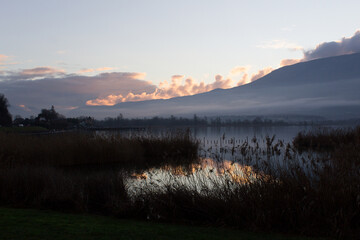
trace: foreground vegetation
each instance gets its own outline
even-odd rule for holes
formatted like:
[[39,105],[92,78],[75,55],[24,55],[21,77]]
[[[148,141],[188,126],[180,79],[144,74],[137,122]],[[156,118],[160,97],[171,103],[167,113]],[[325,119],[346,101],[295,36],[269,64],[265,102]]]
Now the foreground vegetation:
[[235,239],[247,240],[274,239],[280,240],[284,239],[297,240],[306,240],[311,238],[276,235],[274,234],[261,234],[221,228],[197,227],[182,225],[165,224],[130,220],[124,220],[107,217],[92,215],[79,215],[58,213],[49,211],[44,211],[25,209],[18,209],[0,208],[0,239],[9,239],[16,240],[25,239],[29,240],[34,239],[38,240],[43,239],[94,239],[98,240],[115,239],[130,239],[134,240],[141,239],[145,239],[149,240],[154,239],[172,240],[177,239],[185,240],[190,239],[198,240]]
[[303,133],[302,132],[298,133],[293,142],[295,147],[300,151],[306,151],[311,150],[319,152],[333,152],[337,150],[343,151],[344,147],[353,148],[358,148],[360,143],[360,126],[354,129],[328,129],[324,128],[316,130],[315,132],[311,132]]
[[[198,145],[187,134],[172,138],[146,138],[98,137],[91,135],[65,135],[38,137],[27,137],[15,135],[0,135],[0,162],[2,166],[0,173],[0,204],[8,206],[43,208],[66,211],[103,214],[126,218],[135,218],[178,223],[234,227],[248,230],[335,237],[346,239],[353,239],[360,235],[360,141],[358,128],[354,130],[321,132],[299,134],[291,145],[267,136],[262,142],[256,138],[242,141],[237,145],[232,141],[232,147],[208,154],[222,164],[209,168],[189,159],[195,155]],[[157,173],[152,167],[168,169],[168,177],[156,178]],[[113,172],[103,167],[115,161],[121,166]],[[96,164],[97,168],[84,170],[74,166]],[[147,166],[143,170],[131,168],[132,164],[139,166]],[[226,152],[232,157],[231,161],[223,161]],[[326,147],[329,138],[333,144],[331,148]],[[347,141],[349,134],[355,136]],[[179,169],[180,162],[184,166]],[[315,141],[316,148],[312,147]]]
[[100,134],[85,132],[77,132],[49,135],[28,135],[8,134],[0,132],[0,165],[3,169],[4,167],[27,166],[69,167],[80,166],[92,166],[96,167],[110,165],[120,168],[139,168],[144,169],[170,163],[174,165],[187,163],[191,163],[198,160],[198,143],[192,139],[189,132],[178,132],[162,134],[161,136],[155,136],[135,135],[131,137],[123,136],[116,134],[100,135]]

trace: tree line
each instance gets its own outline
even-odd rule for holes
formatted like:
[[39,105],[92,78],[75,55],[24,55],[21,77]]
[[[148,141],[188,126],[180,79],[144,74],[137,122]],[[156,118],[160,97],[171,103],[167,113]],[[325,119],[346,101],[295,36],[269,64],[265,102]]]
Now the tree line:
[[[69,129],[111,128],[144,127],[199,127],[210,126],[214,127],[229,126],[275,126],[294,125],[294,123],[290,123],[286,121],[277,119],[270,119],[260,116],[254,116],[251,118],[237,118],[205,117],[200,117],[195,114],[190,118],[170,116],[171,117],[133,118],[124,118],[121,112],[116,118],[108,117],[102,120],[97,120],[90,116],[82,116],[74,118],[68,118],[57,112],[56,111],[54,105],[49,109],[42,109],[41,111],[36,117],[24,118],[18,115],[12,121],[12,117],[8,110],[9,102],[3,94],[0,94],[0,126],[9,126],[13,125],[18,126],[38,126],[50,129],[60,130]],[[310,122],[305,121],[303,122],[299,122],[295,125],[313,124]]]

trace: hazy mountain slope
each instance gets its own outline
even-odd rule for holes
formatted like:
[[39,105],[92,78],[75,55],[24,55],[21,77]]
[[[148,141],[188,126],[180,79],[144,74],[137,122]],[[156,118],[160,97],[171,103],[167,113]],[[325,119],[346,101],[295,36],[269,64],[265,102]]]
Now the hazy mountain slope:
[[307,83],[322,82],[327,82],[337,80],[356,78],[360,77],[360,52],[355,54],[347,55],[325,58],[296,64],[278,69],[251,84],[254,86],[270,86],[267,84],[276,85],[298,85]]
[[190,115],[194,114],[205,115],[247,115],[292,114],[315,115],[338,119],[360,117],[360,53],[315,60],[284,67],[276,70],[252,83],[230,89],[217,89],[210,92],[195,95],[164,100],[157,100],[121,103],[111,107],[100,106],[96,107],[85,107],[75,110],[73,114],[81,113],[98,117],[115,116],[122,112],[125,116],[134,117],[139,117],[161,115]]

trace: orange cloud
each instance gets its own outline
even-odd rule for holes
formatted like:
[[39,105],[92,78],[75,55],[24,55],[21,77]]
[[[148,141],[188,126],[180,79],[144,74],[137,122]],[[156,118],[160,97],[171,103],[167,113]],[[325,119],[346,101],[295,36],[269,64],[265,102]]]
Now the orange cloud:
[[250,81],[248,77],[248,73],[244,73],[244,74],[240,80],[238,81],[237,86],[239,86],[249,83]]
[[[144,80],[146,73],[141,73],[121,72],[103,73],[93,76],[84,76],[72,74],[50,75],[21,75],[20,72],[27,74],[44,73],[50,73],[53,71],[41,71],[38,69],[33,71],[25,70],[0,72],[0,89],[8,97],[12,100],[12,105],[17,106],[23,110],[29,105],[32,111],[39,109],[48,107],[49,103],[64,111],[68,111],[85,104],[86,100],[98,98],[103,98],[112,94],[115,96],[122,95],[129,98],[136,98],[136,95],[145,92],[149,93],[153,92],[157,87]],[[127,95],[131,92],[135,96]],[[113,101],[117,102],[116,97]],[[110,104],[105,102],[103,104]]]
[[117,95],[112,94],[105,97],[87,101],[86,104],[92,106],[97,106],[101,105],[112,106],[116,104],[121,102],[136,101],[140,101],[156,99],[166,99],[183,96],[192,95],[200,93],[207,92],[213,90],[217,88],[228,88],[232,87],[232,79],[228,78],[224,78],[220,75],[215,75],[215,81],[206,85],[204,82],[197,83],[193,78],[189,77],[184,80],[184,75],[173,75],[170,84],[166,81],[160,83],[158,88],[156,88],[154,92],[149,93],[143,92],[140,94],[135,94],[131,92],[126,95],[121,94]]
[[[86,105],[95,106],[102,106],[100,105],[112,106],[118,103],[133,101],[141,101],[157,99],[166,99],[197,94],[207,92],[218,88],[225,89],[234,87],[234,82],[231,76],[235,76],[240,74],[244,74],[239,82],[238,80],[237,86],[238,86],[257,80],[274,70],[270,67],[260,70],[256,73],[252,74],[250,78],[247,72],[250,66],[238,66],[230,70],[229,77],[225,78],[219,74],[215,76],[215,81],[207,84],[204,81],[198,82],[191,77],[185,78],[185,75],[173,75],[170,82],[166,81],[160,82],[158,86],[153,92],[144,92],[137,94],[130,92],[126,94],[111,94],[104,97],[100,97],[86,101]],[[141,76],[137,76],[137,79],[141,79]]]
[[243,74],[243,75],[239,81],[237,82],[237,86],[239,86],[245,84],[249,82],[248,79],[248,71],[250,68],[250,66],[236,66],[231,70],[229,74],[229,78],[237,76]]
[[[9,62],[12,57],[6,55],[0,54],[0,66],[3,65],[10,65],[19,64],[16,62]],[[1,68],[6,68],[4,67],[0,67]]]
[[82,73],[86,73],[95,72],[95,70],[93,69],[81,69],[81,70],[77,72]]
[[242,74],[240,73],[245,73],[249,70],[249,66],[236,66],[238,67],[234,67],[230,72],[230,74],[234,76],[237,75]]
[[282,61],[281,59],[280,66],[281,67],[291,65],[298,63],[302,61],[302,59],[283,59]]
[[272,67],[267,67],[263,69],[258,71],[257,73],[253,74],[252,75],[250,81],[251,82],[252,82],[270,73],[274,70]]
[[246,73],[244,74],[242,78],[237,84],[237,86],[238,86],[249,83],[255,81],[260,78],[270,73],[274,70],[272,67],[267,67],[265,68],[260,70],[256,73],[253,73],[249,79],[249,75]]
[[23,104],[19,104],[21,105],[17,105],[22,108],[26,111],[31,112],[31,109],[30,109]]

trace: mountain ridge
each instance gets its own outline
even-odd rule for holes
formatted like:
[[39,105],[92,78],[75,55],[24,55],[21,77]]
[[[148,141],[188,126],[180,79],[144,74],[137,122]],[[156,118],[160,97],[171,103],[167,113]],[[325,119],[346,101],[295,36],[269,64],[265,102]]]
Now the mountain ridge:
[[169,115],[182,116],[195,114],[211,116],[218,115],[253,115],[286,114],[317,115],[331,119],[339,119],[360,117],[360,70],[360,53],[350,54],[313,60],[279,68],[252,83],[228,89],[217,89],[199,94],[168,99],[161,99],[137,102],[127,102],[119,103],[113,106],[86,106],[73,111],[74,115],[83,112],[93,113],[97,117],[113,116],[122,112],[125,116],[134,117],[169,116]]

